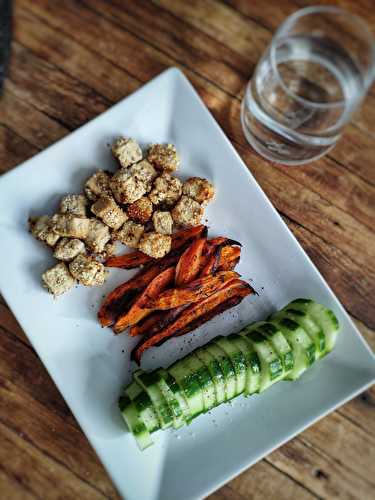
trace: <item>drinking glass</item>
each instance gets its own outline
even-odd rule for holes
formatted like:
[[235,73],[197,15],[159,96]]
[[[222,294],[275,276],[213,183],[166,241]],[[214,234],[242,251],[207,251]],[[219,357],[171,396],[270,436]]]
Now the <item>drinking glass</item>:
[[323,156],[335,145],[341,135],[343,128],[364,97],[375,76],[375,45],[370,31],[362,19],[337,7],[324,6],[305,8],[288,17],[278,29],[265,53],[257,65],[254,75],[246,88],[241,110],[241,120],[245,136],[256,151],[271,161],[289,165],[303,164]]

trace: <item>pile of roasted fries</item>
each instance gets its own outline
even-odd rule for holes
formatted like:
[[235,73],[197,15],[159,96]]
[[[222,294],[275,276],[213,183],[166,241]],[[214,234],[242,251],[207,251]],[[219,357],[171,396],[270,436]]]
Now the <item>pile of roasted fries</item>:
[[184,335],[226,310],[240,303],[245,296],[256,293],[249,284],[242,280],[234,270],[240,259],[241,244],[224,236],[207,240],[207,228],[203,224],[195,227],[177,232],[172,237],[172,251],[162,259],[154,259],[138,251],[108,259],[105,266],[129,269],[144,266],[133,278],[114,289],[105,299],[98,313],[98,317],[102,326],[111,326],[116,334],[123,333],[128,327],[130,336],[144,335],[132,353],[132,358],[139,364],[143,353],[149,348],[160,345],[173,336]]

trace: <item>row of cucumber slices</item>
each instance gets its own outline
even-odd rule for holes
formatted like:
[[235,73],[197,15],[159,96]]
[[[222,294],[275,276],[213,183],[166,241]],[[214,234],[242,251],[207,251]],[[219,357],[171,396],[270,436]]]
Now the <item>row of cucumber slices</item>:
[[310,366],[333,349],[339,328],[338,320],[331,310],[309,299],[296,299],[266,321],[257,322],[246,327],[237,333],[226,336],[219,336],[175,363],[167,369],[160,368],[150,373],[137,370],[132,381],[118,401],[123,418],[134,436],[140,449],[143,450],[152,444],[151,433],[161,429],[172,427],[176,429],[190,422],[199,415],[241,394],[248,395],[262,392],[276,382],[282,380],[295,380]]

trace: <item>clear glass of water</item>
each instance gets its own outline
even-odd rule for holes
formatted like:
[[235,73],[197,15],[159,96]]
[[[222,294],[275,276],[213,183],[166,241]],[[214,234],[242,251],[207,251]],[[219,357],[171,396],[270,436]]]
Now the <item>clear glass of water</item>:
[[255,73],[246,88],[241,111],[241,121],[246,138],[256,151],[271,161],[289,165],[297,165],[307,163],[324,155],[335,145],[341,135],[343,128],[364,97],[375,76],[375,44],[371,33],[363,20],[337,7],[323,6],[302,9],[287,18],[274,35],[270,45],[256,67]]

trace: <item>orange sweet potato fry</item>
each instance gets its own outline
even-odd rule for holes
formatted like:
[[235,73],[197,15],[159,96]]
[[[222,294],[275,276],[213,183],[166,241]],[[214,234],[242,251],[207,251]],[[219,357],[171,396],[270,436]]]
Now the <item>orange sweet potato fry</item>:
[[[200,271],[199,276],[201,277],[208,276],[215,273],[217,271],[220,261],[221,254],[222,250],[222,245],[217,245],[219,246],[213,247],[213,251],[210,253],[212,254],[207,257],[206,256],[206,261]],[[202,263],[202,258],[201,261]]]
[[200,238],[193,241],[185,251],[181,255],[176,267],[175,282],[176,286],[182,286],[194,280],[198,276],[200,269],[200,265],[202,253],[204,248],[206,244],[206,238]]
[[235,269],[240,260],[240,257],[230,260],[220,265],[219,266],[217,269],[219,271],[231,271]]
[[132,357],[139,365],[142,354],[151,347],[159,344],[171,337],[177,335],[193,322],[203,315],[208,315],[210,311],[218,307],[221,303],[226,302],[233,297],[244,297],[254,292],[250,285],[241,280],[234,280],[228,283],[225,287],[208,297],[207,297],[196,303],[192,304],[183,311],[177,319],[166,327],[160,330],[154,335],[141,341],[132,352]]
[[127,269],[132,269],[149,263],[155,260],[142,252],[138,251],[136,251],[123,255],[115,256],[111,257],[105,261],[104,265],[107,267],[113,267]]
[[[125,269],[132,269],[147,264],[153,263],[159,260],[148,256],[139,250],[122,255],[111,257],[104,263],[106,267],[113,267]],[[182,230],[177,232],[172,235],[172,245],[171,250],[174,251],[181,249],[190,242],[206,233],[207,235],[207,227],[203,225],[199,225],[192,228]]]
[[184,304],[196,302],[212,294],[222,287],[226,283],[239,277],[239,275],[233,271],[229,271],[227,272],[220,272],[213,276],[209,276],[197,279],[181,287],[174,288],[167,290],[154,299],[151,299],[143,306],[148,309],[159,310],[170,309],[184,305]]
[[187,243],[197,238],[206,237],[208,229],[205,225],[200,225],[190,228],[184,229],[177,232],[172,235],[172,250],[178,249],[182,247]]
[[173,321],[181,314],[183,310],[190,306],[189,304],[172,309],[163,311],[156,311],[137,324],[132,326],[129,331],[130,336],[134,337],[140,335],[146,335],[148,338],[156,333],[161,329],[164,328]]
[[169,267],[156,276],[147,286],[139,296],[133,303],[128,311],[120,314],[115,323],[113,329],[113,331],[117,334],[122,332],[131,325],[134,325],[147,316],[151,311],[143,307],[149,299],[155,298],[169,286],[173,282],[175,274],[175,267]]
[[104,300],[98,312],[98,317],[100,324],[104,327],[114,324],[118,316],[129,308],[133,299],[163,270],[173,265],[178,261],[179,255],[177,255],[173,252],[172,252],[161,259],[156,260],[156,262],[148,267],[140,271],[137,275],[126,282],[120,285],[111,292],[108,295]]
[[237,247],[229,246],[223,246],[222,249],[220,258],[219,267],[223,266],[227,262],[235,260],[240,257],[241,253],[241,248]]

